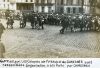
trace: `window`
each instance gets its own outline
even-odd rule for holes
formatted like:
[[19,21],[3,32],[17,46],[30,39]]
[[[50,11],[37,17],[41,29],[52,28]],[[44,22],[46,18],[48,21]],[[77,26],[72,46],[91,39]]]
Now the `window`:
[[42,7],[42,12],[44,12],[44,7]]
[[76,13],[76,8],[73,8],[73,13]]
[[67,9],[67,13],[71,13],[69,12],[71,11],[69,7]]
[[48,7],[48,11],[50,14],[51,10],[51,7]]
[[80,6],[79,11],[79,13],[82,13],[82,8]]

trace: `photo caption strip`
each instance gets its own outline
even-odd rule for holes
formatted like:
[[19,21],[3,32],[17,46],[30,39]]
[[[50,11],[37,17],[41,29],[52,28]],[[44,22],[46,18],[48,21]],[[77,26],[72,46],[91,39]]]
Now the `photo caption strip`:
[[32,59],[0,59],[0,68],[96,68],[100,67],[100,59],[98,58],[70,58],[66,59],[64,58],[56,59],[58,58],[48,59],[49,58],[41,59],[43,58],[39,59],[41,58],[37,59],[38,58],[34,59],[36,58]]

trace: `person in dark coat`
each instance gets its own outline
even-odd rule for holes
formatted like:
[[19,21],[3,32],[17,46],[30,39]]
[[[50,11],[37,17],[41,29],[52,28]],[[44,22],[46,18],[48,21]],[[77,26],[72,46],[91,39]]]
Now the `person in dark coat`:
[[27,17],[24,13],[23,15],[23,23],[22,27],[24,28],[26,26],[27,18]]
[[94,21],[94,30],[96,31],[98,27],[98,20],[96,18]]
[[[0,40],[1,42],[1,37],[3,33],[3,32],[5,29],[5,28],[1,22],[0,25]],[[1,21],[1,20],[0,19],[0,21]]]
[[77,16],[75,20],[74,29],[75,33],[80,26],[80,23],[81,21],[78,16]]
[[45,19],[43,16],[41,19],[41,28],[44,29],[44,25]]
[[11,16],[10,20],[11,22],[11,28],[13,29],[14,20]]
[[1,41],[1,37],[3,33],[3,32],[5,29],[5,28],[1,22],[1,19],[0,22],[0,58],[4,58],[5,48],[2,42]]
[[80,23],[80,32],[83,31],[84,25],[84,18],[82,16],[82,20],[81,18],[79,25]]
[[32,29],[34,29],[34,15],[32,15],[34,14],[30,15],[29,19],[31,23]]
[[0,41],[0,58],[4,58],[5,48],[4,44]]
[[61,23],[62,29],[60,31],[61,34],[64,34],[64,30],[68,28],[69,24],[69,22],[68,18],[65,17],[61,19]]
[[75,31],[74,30],[75,18],[70,18],[69,20],[71,32]]

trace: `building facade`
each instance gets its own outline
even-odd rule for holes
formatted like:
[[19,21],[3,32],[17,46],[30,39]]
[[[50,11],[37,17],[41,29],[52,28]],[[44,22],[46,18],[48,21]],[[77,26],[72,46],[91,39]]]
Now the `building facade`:
[[15,10],[21,11],[24,10],[22,11],[27,10],[33,10],[34,12],[49,13],[55,13],[53,12],[62,13],[69,13],[70,14],[75,13],[75,14],[83,12],[82,11],[82,6],[83,8],[84,13],[89,13],[90,11],[90,7],[89,0],[84,0],[83,7],[82,4],[82,0],[0,0],[0,9],[4,9]]
[[24,11],[30,10],[34,10],[34,0],[16,0],[16,10],[20,10],[23,11],[26,10]]
[[12,10],[16,10],[16,1],[14,0],[0,0],[0,9],[3,10],[7,9]]
[[[73,13],[77,14],[78,13],[82,13],[82,11],[85,13],[89,13],[90,8],[89,4],[89,0],[84,0],[84,2],[82,6],[82,0],[57,0],[56,7],[57,5],[57,8],[56,13],[58,11],[60,13],[67,13],[72,14]],[[83,10],[82,9],[83,6]]]
[[47,13],[50,13],[55,12],[55,0],[35,0],[35,12],[40,12],[45,13],[43,12]]

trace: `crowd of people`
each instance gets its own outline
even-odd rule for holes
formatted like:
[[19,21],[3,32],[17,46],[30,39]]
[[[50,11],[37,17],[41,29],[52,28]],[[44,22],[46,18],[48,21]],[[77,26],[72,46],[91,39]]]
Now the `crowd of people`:
[[32,29],[36,29],[34,28],[40,29],[44,29],[43,24],[44,24],[44,20],[43,16],[40,15],[36,13],[31,13],[27,14],[23,13],[22,14],[19,19],[20,21],[20,27],[23,28],[27,25],[26,24],[27,21],[31,23],[31,24]]
[[[27,20],[31,22],[32,29],[33,28],[34,28],[38,26],[39,27],[37,28],[42,27],[42,29],[44,29],[43,25],[45,24],[50,25],[62,26],[61,31],[60,29],[60,33],[64,33],[65,30],[70,30],[71,32],[82,31],[100,31],[100,17],[96,15],[92,15],[82,14],[74,14],[76,15],[69,14],[71,15],[65,14],[43,14],[35,13],[31,13],[27,15],[22,14],[24,15],[21,15],[24,17],[22,17],[25,24]],[[26,24],[25,25],[26,27]]]
[[[51,25],[63,26],[62,27],[60,31],[61,34],[63,34],[65,30],[70,30],[71,32],[82,31],[100,31],[100,17],[96,15],[88,14],[59,14],[55,13],[57,14],[53,13],[47,14],[40,13],[36,13],[32,12],[27,13],[21,12],[23,13],[18,13],[16,17],[17,17],[18,20],[20,20],[20,28],[25,28],[26,26],[27,21],[31,23],[31,25],[32,29],[36,29],[34,28],[39,29],[44,29],[44,25],[43,27],[44,24]],[[9,17],[8,20],[7,25],[9,25],[9,22],[13,22],[11,24],[11,28],[13,28],[14,19],[13,21],[14,18],[13,17]]]
[[100,31],[100,20],[99,16],[89,15],[76,15],[72,16],[65,16],[61,18],[61,22],[62,28],[60,31],[60,33],[62,33],[63,34],[65,30],[71,29],[70,30],[71,32],[82,31]]

